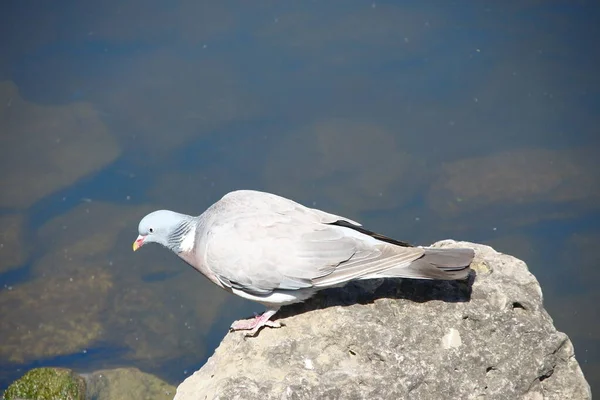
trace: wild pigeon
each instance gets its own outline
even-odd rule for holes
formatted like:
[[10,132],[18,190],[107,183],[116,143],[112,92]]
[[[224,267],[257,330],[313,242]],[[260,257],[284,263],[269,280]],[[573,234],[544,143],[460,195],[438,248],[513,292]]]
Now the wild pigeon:
[[466,279],[475,251],[467,248],[446,249],[417,247],[365,229],[358,222],[303,205],[278,195],[252,190],[239,190],[228,193],[199,216],[192,216],[167,210],[158,210],[147,215],[139,222],[139,235],[133,244],[134,251],[147,243],[156,242],[168,248],[215,284],[229,292],[264,305],[268,310],[252,319],[235,321],[231,326],[231,330],[246,330],[246,336],[254,336],[262,326],[280,327],[280,323],[269,320],[281,306],[306,300],[322,289],[343,285],[351,281],[378,278],[399,278],[457,280]]

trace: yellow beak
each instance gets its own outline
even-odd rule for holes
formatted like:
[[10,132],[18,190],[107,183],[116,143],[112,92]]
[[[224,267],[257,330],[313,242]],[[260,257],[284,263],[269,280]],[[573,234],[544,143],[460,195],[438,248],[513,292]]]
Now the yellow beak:
[[133,243],[133,251],[135,251],[139,249],[144,243],[145,236],[139,235],[135,241]]

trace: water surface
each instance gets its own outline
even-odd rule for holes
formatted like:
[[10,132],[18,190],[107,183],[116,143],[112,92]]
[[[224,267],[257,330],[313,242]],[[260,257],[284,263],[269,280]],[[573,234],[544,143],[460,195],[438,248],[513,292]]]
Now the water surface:
[[448,238],[486,243],[525,260],[542,285],[546,306],[558,328],[571,336],[578,360],[593,388],[600,388],[599,257],[595,247],[600,239],[599,80],[598,69],[599,5],[590,1],[377,2],[351,1],[280,3],[157,1],[5,2],[0,6],[1,53],[0,62],[0,389],[34,365],[62,365],[86,372],[115,366],[136,366],[176,385],[210,356],[233,320],[262,311],[261,307],[224,293],[162,248],[149,246],[134,254],[130,251],[140,217],[161,207],[197,215],[230,190],[247,188],[270,191],[359,221],[373,230],[421,245]]

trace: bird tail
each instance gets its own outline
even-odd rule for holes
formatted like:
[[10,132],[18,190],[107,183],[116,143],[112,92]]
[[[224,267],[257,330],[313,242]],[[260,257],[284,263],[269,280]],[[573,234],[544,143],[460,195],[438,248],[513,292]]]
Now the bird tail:
[[410,263],[411,264],[388,269],[367,277],[363,277],[363,279],[381,278],[402,278],[425,279],[450,280],[461,280],[468,277],[470,269],[470,265],[474,257],[474,250],[467,248],[426,248],[424,254],[419,258]]

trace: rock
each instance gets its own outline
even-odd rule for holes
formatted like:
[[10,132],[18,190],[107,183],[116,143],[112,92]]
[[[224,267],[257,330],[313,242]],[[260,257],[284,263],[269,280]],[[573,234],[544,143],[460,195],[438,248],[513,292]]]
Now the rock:
[[[105,313],[107,309],[114,309],[113,303],[117,290],[114,286],[115,281],[121,281],[122,275],[115,277],[126,263],[113,263],[119,233],[125,231],[131,235],[130,227],[138,222],[140,214],[150,210],[149,206],[119,206],[114,204],[94,201],[83,203],[68,212],[46,222],[37,232],[35,247],[42,255],[33,261],[31,269],[31,279],[15,285],[8,290],[0,290],[0,357],[17,363],[82,352],[101,340],[105,340],[112,330],[107,329],[107,319],[113,313]],[[122,246],[123,252],[131,253],[130,238]]]
[[[518,149],[486,156],[459,160],[444,165],[439,177],[432,186],[427,196],[428,205],[443,218],[452,218],[475,213],[487,219],[508,222],[518,225],[530,224],[541,220],[570,218],[576,206],[597,210],[600,198],[600,173],[597,168],[596,155],[588,149],[577,149],[566,151],[557,151],[545,149]],[[544,207],[548,203],[552,207]],[[535,205],[535,209],[527,206]],[[556,207],[564,204],[563,208]]]
[[27,257],[26,246],[23,240],[25,225],[25,217],[21,214],[9,214],[0,216],[0,273],[16,268],[24,264]]
[[143,372],[136,368],[120,368],[101,370],[88,374],[79,375],[67,368],[34,368],[10,385],[4,395],[4,400],[81,400],[85,399],[104,400],[149,400],[172,399],[176,388],[153,375]]
[[[136,231],[138,221],[145,213],[152,210],[152,206],[146,205],[125,206],[107,202],[97,201],[83,202],[67,212],[47,221],[37,232],[37,247],[49,252],[57,251],[65,254],[64,264],[70,264],[71,269],[79,269],[78,264],[85,260],[100,261],[106,266],[107,253],[113,253],[119,242],[119,234],[125,233],[129,243],[129,236]],[[131,253],[131,244],[119,248],[126,249],[128,254]],[[43,266],[33,268],[38,272],[43,272]]]
[[0,139],[0,169],[5,172],[0,175],[0,185],[3,189],[0,195],[0,207],[26,208],[42,198],[109,164],[117,158],[120,153],[120,148],[103,123],[96,109],[88,103],[75,103],[57,106],[43,106],[28,102],[21,98],[17,88],[13,82],[0,82],[0,124],[2,128],[2,135]]
[[[130,280],[119,282],[119,287],[111,300],[110,313],[106,325],[108,332],[105,339],[116,347],[127,349],[121,356],[147,368],[157,368],[164,364],[188,365],[206,357],[206,347],[198,344],[205,342],[214,321],[227,299],[227,293],[210,282],[203,282],[202,278],[196,271],[179,264],[179,260],[172,260],[173,268],[184,269],[181,273],[171,278],[155,282],[147,282]],[[177,288],[175,294],[172,288]]]
[[[171,363],[189,365],[206,356],[206,346],[198,346],[208,335],[215,319],[230,296],[172,255],[152,246],[144,251],[157,253],[156,257],[136,257],[130,246],[137,235],[136,227],[141,217],[157,207],[149,205],[124,206],[100,201],[83,202],[73,209],[46,222],[37,232],[34,246],[41,256],[34,260],[30,269],[32,278],[0,291],[0,358],[16,363],[30,362],[59,356],[83,354],[98,345],[119,348],[122,359],[131,360],[136,366],[148,369]],[[196,307],[202,303],[206,307]]]
[[97,400],[162,400],[171,400],[175,392],[175,387],[170,385],[153,375],[143,372],[136,368],[117,368],[115,369],[101,370],[85,376],[87,382],[88,392],[88,397]]
[[[48,355],[31,352],[41,350],[36,343],[43,343],[55,353],[66,354],[88,348],[100,341],[107,345],[122,349],[121,357],[134,362],[137,367],[154,368],[176,360],[184,360],[190,364],[205,357],[206,346],[198,346],[198,341],[206,337],[214,319],[229,295],[180,261],[154,247],[144,250],[158,253],[157,257],[136,257],[130,246],[137,235],[137,224],[142,216],[159,207],[148,205],[125,206],[101,201],[92,201],[84,203],[44,224],[37,232],[37,248],[48,253],[32,266],[34,276],[44,278],[22,285],[28,289],[37,288],[47,292],[60,294],[62,300],[51,298],[62,306],[51,309],[37,303],[37,292],[28,291],[29,303],[37,308],[25,313],[28,308],[19,308],[9,314],[13,319],[13,327],[18,322],[19,330],[6,331],[7,343],[17,344],[26,339],[29,345],[10,348],[11,356],[30,359],[32,355]],[[28,321],[23,315],[37,315],[37,309],[44,310],[44,314]],[[94,274],[96,284],[101,277],[107,286],[90,286]],[[44,321],[43,329],[28,325],[29,321],[39,322]],[[70,330],[58,329],[73,320]],[[211,299],[206,307],[195,307],[207,299]],[[7,325],[0,320],[0,335],[4,333],[3,327]],[[0,291],[0,307],[5,304]],[[24,326],[30,334],[23,336]],[[66,287],[70,288],[65,294],[61,291]],[[0,356],[4,347],[0,341]]]
[[371,284],[367,291],[360,283],[326,291],[306,303],[283,308],[279,321],[286,325],[278,329],[263,329],[255,338],[245,338],[241,332],[229,333],[205,365],[179,385],[175,400],[204,399],[390,399],[400,398],[421,399],[591,399],[590,389],[575,358],[573,346],[567,335],[555,329],[551,318],[543,307],[541,287],[522,260],[497,252],[488,246],[448,240],[436,243],[436,247],[471,247],[477,250],[470,282],[445,282],[406,280],[384,280],[379,286]]
[[37,368],[29,371],[23,376],[14,382],[8,387],[3,396],[4,400],[85,400],[86,387],[84,379],[70,370],[61,368]]
[[74,353],[80,353],[102,336],[101,316],[105,308],[108,295],[113,284],[111,273],[96,265],[84,262],[78,265],[79,269],[70,270],[64,267],[64,256],[58,252],[44,257],[41,261],[51,272],[45,277],[40,277],[28,282],[16,285],[8,290],[0,290],[0,343],[0,358],[18,363]]

